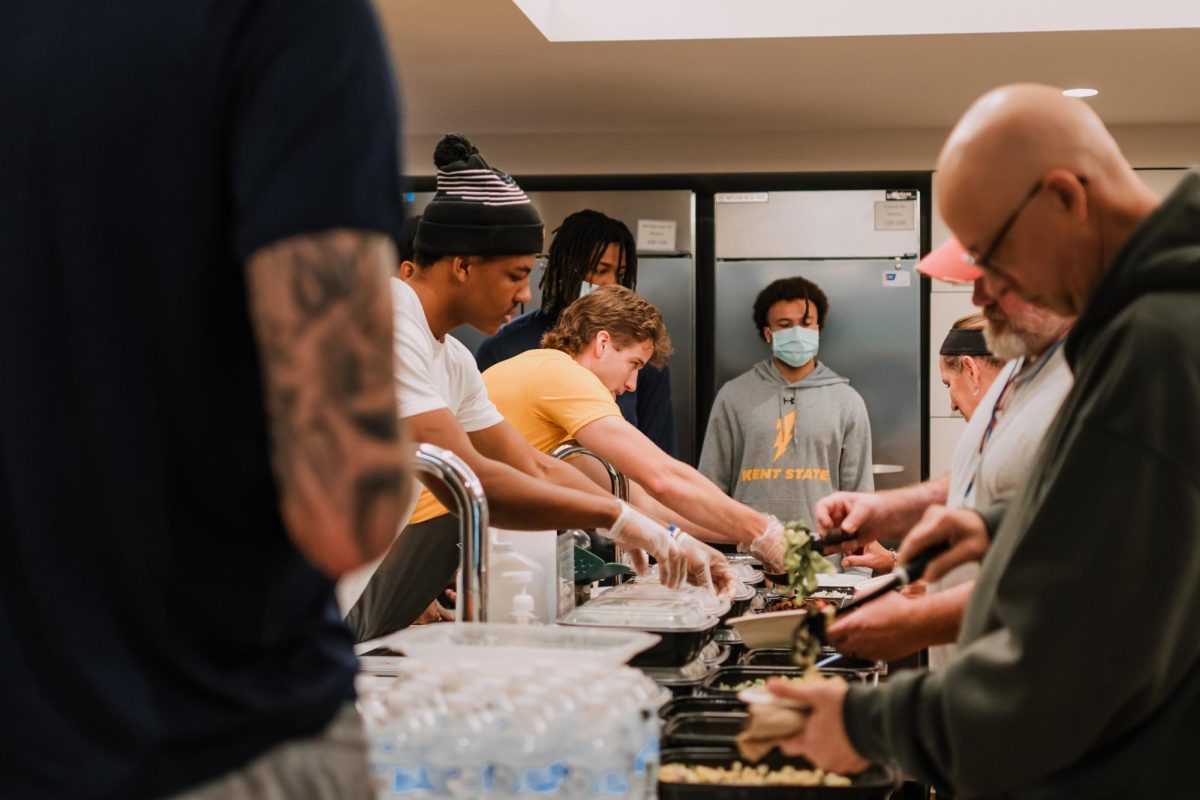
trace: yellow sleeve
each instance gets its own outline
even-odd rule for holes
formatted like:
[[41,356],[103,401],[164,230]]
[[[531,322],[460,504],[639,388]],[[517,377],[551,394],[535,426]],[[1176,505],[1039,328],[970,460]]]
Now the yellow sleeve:
[[535,415],[565,431],[567,439],[574,438],[577,432],[588,424],[602,418],[622,415],[612,395],[595,375],[572,360],[555,361],[544,364],[530,385],[529,408]]

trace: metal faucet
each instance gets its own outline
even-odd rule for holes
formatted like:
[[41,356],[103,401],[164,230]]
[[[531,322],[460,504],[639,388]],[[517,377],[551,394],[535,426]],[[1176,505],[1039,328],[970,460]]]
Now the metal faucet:
[[481,482],[465,462],[451,451],[430,444],[420,443],[416,448],[413,466],[416,472],[439,479],[454,497],[457,515],[459,519],[462,563],[462,591],[455,604],[461,611],[460,621],[485,623],[487,615],[487,580],[488,564],[487,533],[489,524],[487,503]]
[[591,457],[598,461],[609,475],[611,488],[611,492],[621,500],[625,501],[629,500],[629,485],[627,477],[607,461],[594,452],[577,444],[564,443],[553,450],[550,454],[553,458],[564,460],[577,455],[582,455]]
[[[565,443],[555,448],[550,454],[554,459],[565,460],[571,457],[580,455],[591,457],[598,461],[607,473],[610,479],[611,492],[620,500],[627,501],[629,497],[629,483],[627,477],[606,460],[594,452],[577,444]],[[618,563],[623,563],[621,550],[620,546],[614,546],[614,560]],[[614,580],[618,583],[622,582],[619,576]]]

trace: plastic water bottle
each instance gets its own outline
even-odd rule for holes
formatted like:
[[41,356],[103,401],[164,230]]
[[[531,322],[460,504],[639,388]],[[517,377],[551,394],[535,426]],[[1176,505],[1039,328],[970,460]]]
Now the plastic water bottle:
[[[418,800],[432,796],[432,789],[425,763],[425,745],[430,732],[429,725],[431,705],[429,695],[413,694],[408,700],[408,707],[394,717],[380,730],[372,736],[372,762],[380,798],[408,798]],[[394,706],[393,700],[395,692],[385,700],[385,706]]]
[[518,779],[517,797],[527,800],[562,797],[563,784],[567,776],[566,766],[561,757],[563,745],[561,720],[553,706],[546,703],[540,692],[531,691],[523,696],[517,706],[518,716],[522,723],[521,736],[523,743],[519,760],[514,766]]
[[660,690],[634,669],[575,664],[565,673],[536,660],[522,663],[498,662],[481,670],[478,664],[443,663],[432,669],[414,662],[414,669],[391,684],[364,681],[360,701],[371,742],[371,766],[380,779],[378,798],[419,800],[481,798],[512,800],[587,799],[619,797],[652,798],[656,779]]

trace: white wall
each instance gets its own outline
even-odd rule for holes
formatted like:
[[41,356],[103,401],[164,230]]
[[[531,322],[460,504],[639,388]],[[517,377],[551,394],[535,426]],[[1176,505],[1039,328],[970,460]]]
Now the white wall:
[[[493,165],[516,175],[837,171],[932,170],[948,129],[919,129],[768,132],[690,132],[555,134],[467,134]],[[1200,163],[1200,125],[1161,125],[1153,126],[1115,126],[1112,130],[1129,159],[1136,167],[1182,167]],[[406,173],[414,175],[433,175],[432,152],[439,137],[419,135],[405,138],[404,149]]]

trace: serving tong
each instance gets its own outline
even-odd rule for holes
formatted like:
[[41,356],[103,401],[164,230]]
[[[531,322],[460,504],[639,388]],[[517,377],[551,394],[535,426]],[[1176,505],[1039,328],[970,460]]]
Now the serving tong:
[[[816,609],[805,607],[793,635],[793,652],[806,649],[813,637],[823,645],[828,643],[826,626],[830,617],[837,618],[894,590],[913,583],[922,577],[930,562],[948,550],[950,545],[943,543],[929,547],[904,564],[897,565],[886,580],[873,587],[861,596],[855,595],[829,614],[823,607]],[[804,711],[804,704],[785,698],[778,697],[764,688],[740,691],[737,698],[749,704],[773,704]],[[833,535],[835,544],[855,538],[855,534],[838,532]],[[838,653],[814,665],[818,668],[829,664],[842,656]],[[828,546],[829,538],[820,540],[822,546]]]
[[814,532],[810,532],[810,537],[812,546],[824,549],[838,545],[857,539],[859,533],[855,532],[852,533],[839,529],[820,535]]
[[922,577],[930,562],[947,551],[950,544],[940,543],[923,550],[906,563],[897,565],[886,580],[881,582],[860,596],[857,592],[835,609],[831,615],[822,609],[813,610],[806,608],[793,634],[793,652],[806,648],[807,642],[815,638],[823,645],[829,644],[826,629],[830,617],[837,618],[894,590],[913,583]]

